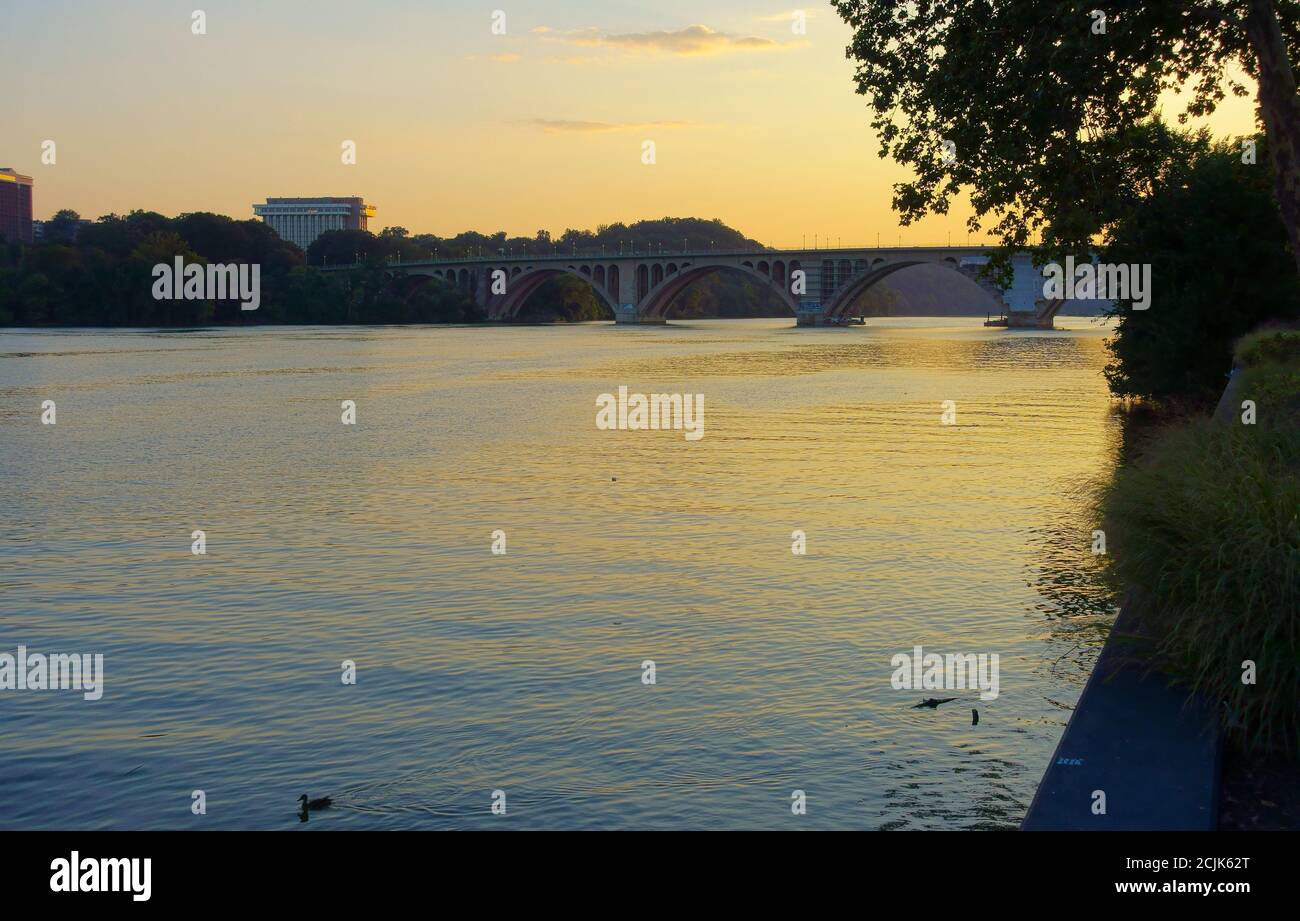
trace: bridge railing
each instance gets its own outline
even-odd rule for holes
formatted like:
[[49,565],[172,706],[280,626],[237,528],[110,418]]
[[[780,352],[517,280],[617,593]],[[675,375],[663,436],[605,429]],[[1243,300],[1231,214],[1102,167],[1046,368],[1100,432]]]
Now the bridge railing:
[[[545,262],[558,263],[578,261],[586,262],[613,259],[697,259],[715,257],[751,256],[757,258],[824,258],[846,257],[852,254],[906,250],[962,251],[971,254],[985,254],[992,246],[957,246],[921,244],[917,245],[791,249],[720,249],[675,251],[663,250],[639,251],[635,249],[615,252],[606,251],[559,253],[513,253],[481,254],[459,257],[436,257],[403,262],[400,258],[385,260],[384,265],[428,266],[449,265],[486,264],[503,262]],[[341,270],[359,267],[368,264],[363,262],[326,265],[317,268]]]

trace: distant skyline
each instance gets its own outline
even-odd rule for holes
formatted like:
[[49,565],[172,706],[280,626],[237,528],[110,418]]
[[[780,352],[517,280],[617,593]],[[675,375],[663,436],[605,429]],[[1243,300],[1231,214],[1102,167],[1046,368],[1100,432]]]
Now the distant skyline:
[[[19,104],[7,111],[0,163],[34,177],[37,220],[68,207],[87,217],[142,208],[169,214],[209,210],[246,220],[267,196],[362,196],[379,210],[370,229],[394,226],[446,236],[467,230],[525,235],[671,216],[717,218],[768,245],[799,246],[804,235],[851,244],[896,244],[900,230],[890,206],[893,185],[906,171],[878,157],[865,99],[853,93],[852,66],[843,53],[852,33],[827,4],[806,4],[806,34],[792,31],[792,8],[753,0],[661,0],[651,7],[629,0],[470,3],[421,0],[203,1],[207,35],[191,33],[191,8],[157,0],[124,4],[47,0],[39,4],[7,4],[0,81]],[[904,244],[966,242],[966,202],[901,231]],[[1219,136],[1254,131],[1254,99],[1228,98],[1207,124]],[[41,164],[43,141],[57,143],[57,164]],[[356,165],[341,163],[343,141],[356,143]],[[642,164],[642,143],[655,141],[656,164]],[[493,11],[504,10],[506,35],[493,35]],[[1172,122],[1184,99],[1171,95],[1164,110]]]

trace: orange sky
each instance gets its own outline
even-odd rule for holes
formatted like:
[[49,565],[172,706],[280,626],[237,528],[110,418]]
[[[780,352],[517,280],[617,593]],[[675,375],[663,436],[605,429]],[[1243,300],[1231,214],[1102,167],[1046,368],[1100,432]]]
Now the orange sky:
[[[808,6],[806,35],[794,34],[791,10],[745,0],[631,2],[627,0],[523,2],[235,0],[205,3],[207,35],[192,35],[190,9],[162,0],[126,4],[47,0],[8,8],[0,80],[21,104],[7,108],[0,163],[36,177],[36,217],[69,207],[88,217],[140,207],[171,214],[202,209],[251,218],[251,204],[269,196],[361,194],[379,209],[372,230],[393,224],[446,236],[467,229],[528,234],[665,216],[716,217],[767,244],[797,246],[803,238],[870,244],[898,242],[900,230],[890,207],[891,185],[906,174],[878,157],[864,99],[855,95],[844,50],[851,33],[826,5]],[[964,242],[966,208],[901,230],[903,243]],[[1253,103],[1233,98],[1210,122],[1217,134],[1252,131]],[[57,164],[40,163],[41,142],[57,142]],[[342,141],[356,141],[357,165],[341,163]],[[492,12],[504,6],[506,35],[492,35]],[[656,142],[656,165],[641,163],[644,140]]]

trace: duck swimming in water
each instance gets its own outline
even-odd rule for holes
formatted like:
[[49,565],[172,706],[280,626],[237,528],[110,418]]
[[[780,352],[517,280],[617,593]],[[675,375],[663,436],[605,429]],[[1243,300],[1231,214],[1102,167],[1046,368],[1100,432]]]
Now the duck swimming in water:
[[305,793],[299,799],[302,811],[314,811],[329,808],[332,804],[332,800],[328,796],[312,800],[309,800]]

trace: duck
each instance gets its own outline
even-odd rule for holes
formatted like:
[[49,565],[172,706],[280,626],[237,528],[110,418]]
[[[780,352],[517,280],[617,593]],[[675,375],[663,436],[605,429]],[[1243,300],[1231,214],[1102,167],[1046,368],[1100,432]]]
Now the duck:
[[314,811],[329,808],[332,804],[332,799],[328,796],[312,800],[304,793],[299,799],[302,811]]

